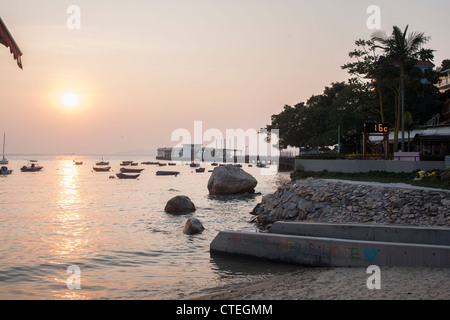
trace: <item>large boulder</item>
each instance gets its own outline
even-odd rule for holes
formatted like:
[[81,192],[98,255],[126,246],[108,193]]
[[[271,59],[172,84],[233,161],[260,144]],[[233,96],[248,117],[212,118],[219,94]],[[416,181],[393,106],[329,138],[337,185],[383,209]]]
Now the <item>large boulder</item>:
[[185,196],[176,196],[169,200],[166,205],[164,211],[168,213],[186,213],[193,212],[197,209],[196,208],[194,204],[189,197]]
[[212,173],[209,179],[207,187],[211,195],[217,195],[236,194],[249,193],[255,193],[255,188],[258,182],[252,175],[246,172],[239,167],[231,165],[221,166],[215,168]]
[[186,222],[182,233],[190,235],[200,233],[205,229],[202,224],[198,219],[194,218],[189,218]]

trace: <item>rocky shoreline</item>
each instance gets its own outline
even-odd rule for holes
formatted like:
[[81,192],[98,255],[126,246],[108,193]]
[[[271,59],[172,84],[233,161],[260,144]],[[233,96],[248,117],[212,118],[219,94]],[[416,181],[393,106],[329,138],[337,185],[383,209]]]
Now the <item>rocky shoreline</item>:
[[268,229],[275,221],[295,221],[345,223],[378,223],[423,226],[450,226],[450,191],[424,188],[420,189],[404,185],[400,186],[396,184],[385,184],[314,179],[309,178],[285,185],[279,188],[275,193],[264,196],[262,200],[251,212],[254,216],[251,221],[257,223],[261,228]]

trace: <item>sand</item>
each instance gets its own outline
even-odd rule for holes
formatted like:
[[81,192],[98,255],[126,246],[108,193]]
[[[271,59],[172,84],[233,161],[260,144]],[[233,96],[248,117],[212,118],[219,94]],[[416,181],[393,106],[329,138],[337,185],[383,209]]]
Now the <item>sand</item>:
[[299,267],[299,271],[286,275],[275,277],[269,281],[247,284],[224,291],[211,293],[206,295],[189,297],[185,300],[450,300],[450,269],[426,268],[384,267],[380,267],[380,289],[368,289],[367,280],[371,277],[366,268],[309,268]]

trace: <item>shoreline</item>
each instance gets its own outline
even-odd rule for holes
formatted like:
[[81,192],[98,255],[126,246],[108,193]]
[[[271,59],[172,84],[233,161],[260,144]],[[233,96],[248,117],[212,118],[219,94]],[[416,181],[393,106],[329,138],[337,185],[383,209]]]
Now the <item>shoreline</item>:
[[[298,270],[291,273],[272,277],[268,280],[252,282],[236,285],[226,290],[220,289],[212,290],[207,294],[187,296],[185,300],[338,300],[450,300],[450,268],[412,267],[403,267],[385,266],[380,268],[380,289],[368,289],[368,279],[373,275],[364,267],[304,267],[299,265]],[[316,179],[330,183],[340,183],[350,185],[362,185],[366,187],[388,187],[394,189],[404,189],[434,192],[443,192],[448,195],[449,190],[419,187],[397,183],[380,183],[353,181],[333,179]],[[283,195],[278,195],[279,199]]]
[[450,269],[418,267],[411,268],[405,267],[380,267],[380,289],[369,289],[366,284],[370,276],[366,268],[315,268],[299,266],[299,270],[290,274],[277,276],[265,281],[252,282],[235,286],[230,289],[215,291],[207,294],[184,297],[183,300],[317,300],[450,300]]

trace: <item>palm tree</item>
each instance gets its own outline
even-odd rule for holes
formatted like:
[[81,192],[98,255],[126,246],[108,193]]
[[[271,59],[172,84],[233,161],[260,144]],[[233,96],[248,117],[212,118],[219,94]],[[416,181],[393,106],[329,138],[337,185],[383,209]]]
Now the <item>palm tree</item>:
[[[404,118],[405,110],[404,85],[405,81],[405,69],[407,65],[414,64],[419,60],[425,59],[432,60],[433,58],[432,50],[421,48],[431,39],[422,33],[412,32],[408,34],[408,25],[403,32],[398,26],[393,26],[393,32],[389,38],[385,34],[378,32],[371,37],[374,42],[380,44],[375,47],[383,49],[387,57],[390,58],[393,63],[399,67],[399,83],[400,93],[399,97],[401,109],[401,117],[402,145],[401,150],[403,151],[405,144],[405,136],[404,138],[405,124]],[[395,137],[394,150],[397,150],[398,138],[398,126],[396,126]],[[396,121],[398,117],[396,112]]]

